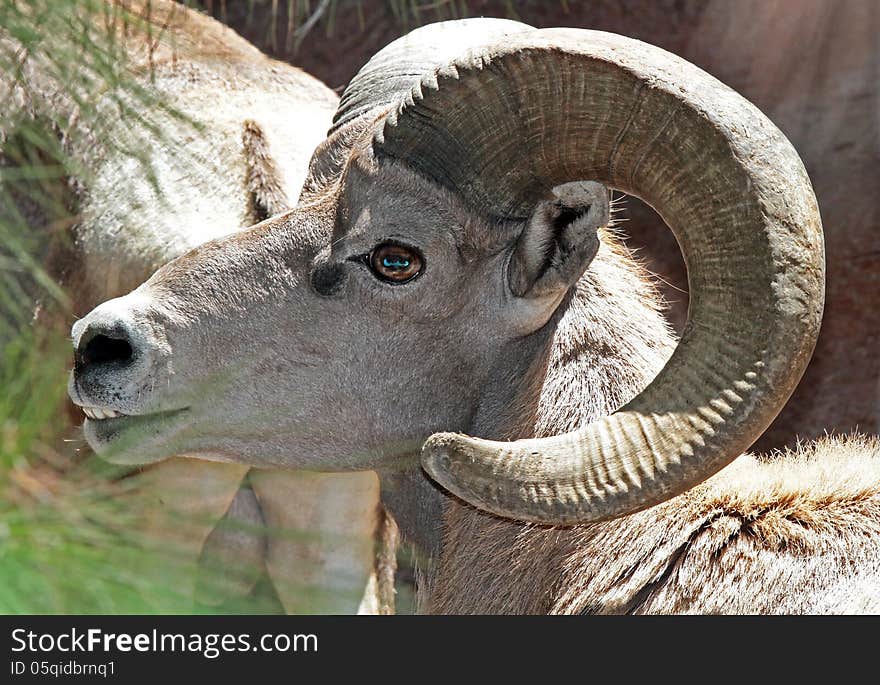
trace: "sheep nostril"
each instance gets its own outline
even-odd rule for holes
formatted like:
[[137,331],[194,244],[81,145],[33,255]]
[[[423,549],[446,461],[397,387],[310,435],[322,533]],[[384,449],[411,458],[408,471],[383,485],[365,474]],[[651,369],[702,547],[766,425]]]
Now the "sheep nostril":
[[78,365],[82,368],[116,362],[124,365],[133,359],[134,353],[131,344],[125,339],[111,337],[103,334],[99,334],[90,338],[85,345],[81,345],[77,353]]

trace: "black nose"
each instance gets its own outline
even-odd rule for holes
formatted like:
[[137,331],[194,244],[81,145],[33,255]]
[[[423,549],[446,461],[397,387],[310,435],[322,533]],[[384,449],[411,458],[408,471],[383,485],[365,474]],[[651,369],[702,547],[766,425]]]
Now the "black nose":
[[119,366],[125,366],[134,360],[134,351],[127,333],[122,327],[90,324],[80,338],[75,355],[76,372],[81,373],[88,369],[104,365],[115,364]]

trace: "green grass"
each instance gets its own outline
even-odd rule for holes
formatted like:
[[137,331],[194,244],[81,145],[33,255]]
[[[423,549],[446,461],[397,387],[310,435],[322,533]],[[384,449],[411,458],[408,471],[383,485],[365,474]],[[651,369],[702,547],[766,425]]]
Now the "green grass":
[[[131,495],[140,480],[87,455],[79,431],[72,429],[65,402],[71,348],[63,330],[73,320],[64,291],[43,268],[53,241],[63,240],[77,219],[70,200],[75,183],[87,184],[90,170],[68,153],[70,138],[85,130],[100,137],[110,100],[113,116],[132,120],[131,135],[117,151],[139,161],[147,178],[153,173],[137,136],[160,135],[149,114],[177,116],[145,87],[129,79],[124,57],[109,28],[121,20],[136,25],[139,18],[108,12],[106,5],[95,0],[0,0],[0,94],[5,104],[0,112],[0,431],[0,613],[131,613],[200,611],[192,603],[192,588],[197,578],[203,587],[221,583],[229,573],[253,578],[261,569],[197,568],[192,550],[161,533],[206,524],[170,508],[158,512],[150,500]],[[223,606],[223,611],[276,611],[273,597],[256,595]],[[38,100],[41,92],[54,92],[59,107]],[[149,517],[158,533],[147,533],[140,524]],[[35,78],[44,79],[42,90],[31,86]],[[44,314],[35,325],[34,313],[41,308]]]

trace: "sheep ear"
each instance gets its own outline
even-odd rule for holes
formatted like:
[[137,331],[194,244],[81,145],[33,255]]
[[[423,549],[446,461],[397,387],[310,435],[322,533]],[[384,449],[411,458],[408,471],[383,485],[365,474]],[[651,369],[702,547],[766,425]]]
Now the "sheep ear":
[[578,181],[564,184],[553,188],[553,199],[539,202],[532,213],[512,255],[509,270],[509,285],[515,297],[542,298],[564,292],[578,280],[594,257],[599,247],[597,232],[600,227],[607,226],[609,219],[609,192],[602,184],[590,181]]
[[242,142],[245,157],[247,190],[252,222],[257,224],[270,217],[288,210],[293,206],[284,190],[284,180],[276,162],[271,153],[268,141],[264,130],[256,121],[249,119],[243,122]]

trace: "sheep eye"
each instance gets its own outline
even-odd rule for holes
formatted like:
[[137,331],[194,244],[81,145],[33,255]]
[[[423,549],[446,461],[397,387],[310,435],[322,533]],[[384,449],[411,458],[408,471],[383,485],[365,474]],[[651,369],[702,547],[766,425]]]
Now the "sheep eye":
[[420,274],[423,268],[423,260],[420,254],[414,249],[395,243],[382,243],[375,248],[367,256],[367,264],[379,280],[394,284],[400,284],[410,281]]

